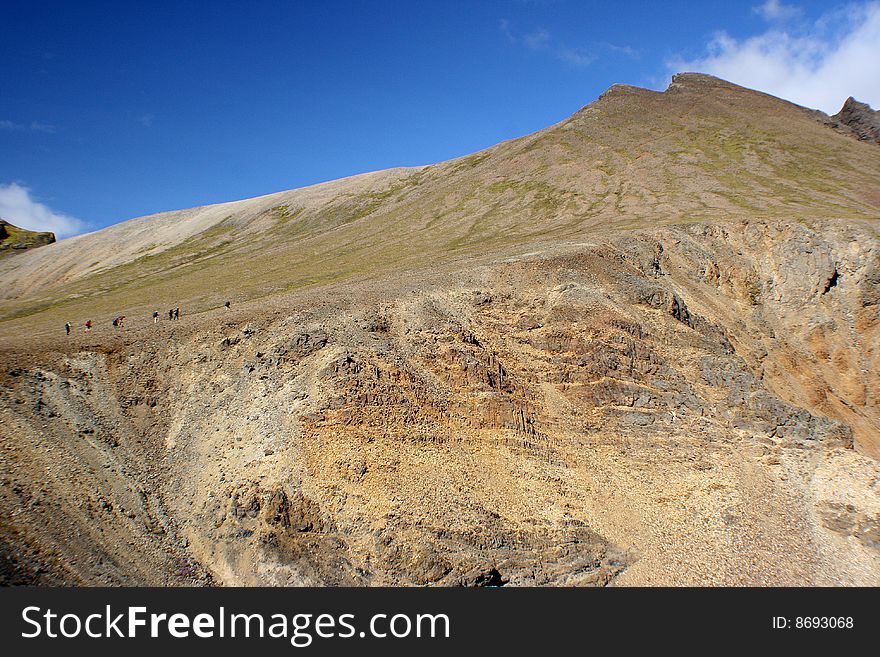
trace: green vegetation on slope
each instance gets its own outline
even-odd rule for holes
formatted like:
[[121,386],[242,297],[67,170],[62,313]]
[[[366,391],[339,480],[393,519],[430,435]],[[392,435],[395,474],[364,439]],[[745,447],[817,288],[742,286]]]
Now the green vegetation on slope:
[[0,219],[0,257],[49,244],[55,241],[55,237],[53,233],[49,232],[36,232],[20,228]]
[[30,322],[99,307],[118,309],[172,300],[200,299],[207,307],[233,290],[243,299],[390,270],[435,266],[464,255],[500,257],[541,244],[587,239],[596,229],[633,229],[685,222],[778,217],[807,221],[812,217],[846,220],[875,220],[880,212],[880,149],[834,132],[802,109],[779,100],[723,83],[689,89],[686,81],[665,94],[628,89],[610,94],[563,122],[544,131],[455,160],[420,169],[393,180],[324,197],[316,204],[299,202],[297,194],[257,215],[243,216],[230,206],[230,215],[219,224],[158,253],[147,247],[137,260],[0,303],[0,318]]

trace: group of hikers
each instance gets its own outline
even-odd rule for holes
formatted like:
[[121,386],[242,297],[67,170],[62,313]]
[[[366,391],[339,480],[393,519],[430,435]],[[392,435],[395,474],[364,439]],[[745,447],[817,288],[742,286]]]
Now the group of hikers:
[[[112,321],[113,328],[123,328],[126,317],[125,315],[116,316]],[[168,320],[179,320],[180,316],[180,308],[176,307],[168,310]],[[70,322],[66,322],[64,327],[66,335],[70,335],[74,325]],[[156,324],[159,322],[160,315],[159,311],[153,311],[152,315],[153,323]],[[87,320],[83,325],[86,332],[92,331],[92,320]],[[230,301],[224,303],[224,309],[229,310],[231,305]]]
[[[126,317],[125,315],[119,315],[114,318],[111,323],[114,328],[124,328]],[[178,307],[173,309],[169,309],[168,313],[169,319],[179,319],[180,309]],[[73,324],[69,321],[64,324],[66,335],[70,335],[73,329]],[[92,320],[87,320],[84,324],[84,330],[87,332],[91,331],[93,325]],[[159,319],[159,311],[154,311],[152,316],[155,324]]]

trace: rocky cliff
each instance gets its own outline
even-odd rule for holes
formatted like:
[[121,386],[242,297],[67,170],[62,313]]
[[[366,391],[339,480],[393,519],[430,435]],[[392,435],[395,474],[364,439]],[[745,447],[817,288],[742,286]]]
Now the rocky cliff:
[[859,102],[850,96],[845,103],[839,113],[830,118],[834,126],[848,128],[857,138],[861,140],[880,144],[880,111],[872,110],[868,104]]

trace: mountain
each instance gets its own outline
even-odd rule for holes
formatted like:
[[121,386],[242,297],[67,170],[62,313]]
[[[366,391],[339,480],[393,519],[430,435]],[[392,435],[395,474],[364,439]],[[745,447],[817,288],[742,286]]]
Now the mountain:
[[[388,170],[246,200],[134,219],[0,262],[0,446],[3,450],[0,540],[4,581],[37,583],[526,585],[689,584],[880,584],[880,462],[880,239],[880,150],[817,112],[704,75],[678,74],[663,93],[618,84],[560,124],[468,156],[429,166]],[[128,316],[123,329],[109,324],[119,314]]]
[[880,112],[872,110],[870,106],[849,97],[839,113],[831,117],[831,122],[837,127],[845,126],[859,139],[880,144]]
[[817,120],[813,111],[703,75],[681,74],[664,94],[617,84],[595,102],[555,126],[463,158],[426,167],[388,170],[254,199],[138,218],[95,233],[72,238],[1,269],[0,274],[11,283],[0,307],[0,317],[38,306],[42,300],[74,296],[76,313],[86,310],[95,297],[121,305],[147,307],[168,295],[169,289],[191,290],[211,307],[233,288],[247,298],[372,271],[382,271],[455,257],[577,238],[597,227],[630,229],[741,216],[803,218],[874,219],[880,202],[877,156],[867,145],[841,138]]
[[0,218],[0,257],[47,245],[55,242],[55,235],[51,232],[37,232],[31,231],[17,227]]

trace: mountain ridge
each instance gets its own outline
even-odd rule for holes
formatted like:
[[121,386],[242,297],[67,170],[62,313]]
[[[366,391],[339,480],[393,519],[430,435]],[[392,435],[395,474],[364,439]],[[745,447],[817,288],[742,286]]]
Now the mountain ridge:
[[[560,235],[575,235],[580,226],[621,224],[652,225],[662,222],[702,219],[745,212],[759,216],[782,212],[871,218],[880,204],[876,166],[859,172],[852,161],[860,156],[827,135],[815,134],[826,150],[821,164],[795,140],[765,143],[768,135],[732,121],[748,121],[744,106],[757,103],[761,111],[785,112],[806,124],[809,118],[798,106],[703,74],[677,74],[665,92],[614,85],[594,102],[555,125],[460,158],[423,167],[385,170],[245,200],[135,218],[100,231],[61,242],[51,251],[16,263],[19,276],[8,266],[0,269],[0,275],[12,281],[5,298],[23,296],[80,279],[87,274],[163,254],[190,239],[216,245],[227,242],[210,233],[244,229],[256,234],[285,224],[299,228],[292,236],[278,229],[279,239],[313,239],[340,225],[349,233],[372,232],[369,222],[397,209],[384,201],[398,203],[404,211],[413,192],[428,189],[434,205],[459,205],[441,219],[448,235],[439,235],[417,219],[390,238],[411,252],[406,232],[420,232],[429,240],[441,239],[440,250],[454,249],[484,240],[520,234],[523,241],[541,238],[542,229],[529,225],[536,210],[552,216],[547,229]],[[471,220],[477,201],[487,213],[516,213],[512,231],[487,228],[485,219]],[[698,114],[700,122],[663,125],[661,119],[680,112],[685,122]],[[849,196],[827,192],[835,178],[851,189]],[[91,241],[112,254],[96,258],[88,254]],[[642,120],[613,123],[624,113],[640,112]],[[517,170],[510,162],[527,162],[533,170]],[[573,154],[594,158],[590,163],[574,160]],[[119,233],[118,245],[104,238]],[[574,225],[569,231],[560,225],[566,219]],[[634,95],[640,99],[637,108],[630,107]],[[527,154],[537,148],[541,153],[534,158]],[[416,207],[415,215],[424,215],[424,207]],[[652,125],[652,114],[661,125]]]
[[139,219],[0,261],[0,584],[541,586],[674,585],[880,585],[880,232],[880,149],[826,123],[827,116],[714,78],[677,75],[665,93],[619,86],[554,126],[457,159],[423,167],[385,171],[247,200]]

